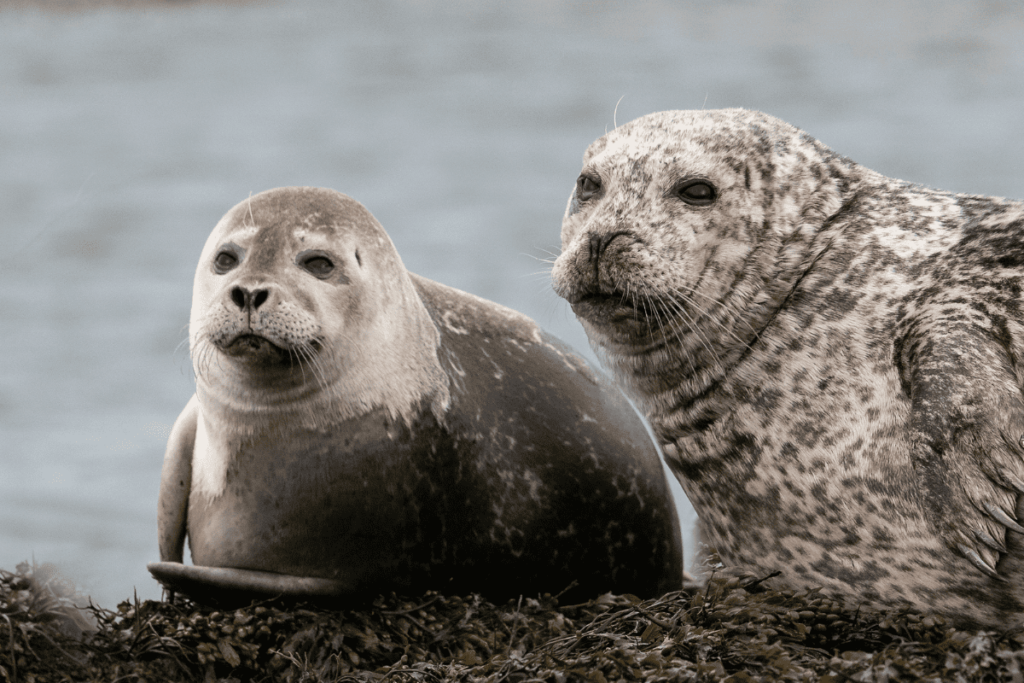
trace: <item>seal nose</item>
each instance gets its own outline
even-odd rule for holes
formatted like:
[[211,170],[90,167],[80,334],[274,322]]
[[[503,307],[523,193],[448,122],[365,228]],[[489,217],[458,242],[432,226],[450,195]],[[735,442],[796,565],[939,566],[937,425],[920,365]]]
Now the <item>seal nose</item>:
[[630,233],[624,230],[618,230],[607,234],[593,233],[589,236],[589,251],[588,256],[593,269],[593,285],[596,289],[600,289],[600,280],[601,282],[599,262],[601,258],[611,242],[620,236],[629,236]]
[[231,291],[231,300],[242,310],[249,308],[256,311],[268,298],[269,294],[267,289],[261,289],[249,290],[240,286],[236,286]]
[[591,262],[596,266],[599,260],[610,244],[614,239],[620,236],[628,236],[630,232],[623,230],[619,230],[606,234],[592,233],[589,238],[589,257]]
[[603,244],[602,236],[598,234],[591,234],[589,240],[589,258],[590,262],[596,264],[607,245],[608,244]]

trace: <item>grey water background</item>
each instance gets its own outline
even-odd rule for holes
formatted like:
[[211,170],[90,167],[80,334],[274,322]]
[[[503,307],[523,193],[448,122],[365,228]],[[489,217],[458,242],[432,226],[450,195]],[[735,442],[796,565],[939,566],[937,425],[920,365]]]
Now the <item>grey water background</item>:
[[[105,607],[131,596],[158,597],[144,564],[157,558],[154,506],[167,430],[193,391],[186,339],[193,272],[203,241],[222,213],[249,194],[284,184],[334,187],[362,201],[386,227],[409,270],[523,311],[593,360],[584,335],[569,308],[550,290],[547,262],[558,251],[560,219],[586,146],[615,124],[661,109],[739,106],[764,110],[803,128],[847,156],[888,175],[956,191],[1024,198],[1024,10],[1019,2],[920,1],[528,2],[513,3],[416,0],[340,3],[324,0],[251,3],[138,2],[128,5],[6,0],[0,7],[0,568],[10,570],[23,559],[55,563]],[[687,527],[694,513],[681,502]]]

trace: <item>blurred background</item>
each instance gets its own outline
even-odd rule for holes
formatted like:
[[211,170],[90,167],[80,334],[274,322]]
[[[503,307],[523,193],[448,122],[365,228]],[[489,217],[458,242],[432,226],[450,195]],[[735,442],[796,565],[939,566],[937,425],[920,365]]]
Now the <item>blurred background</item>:
[[[22,560],[56,563],[103,607],[132,596],[160,596],[144,565],[156,558],[156,495],[165,441],[171,424],[194,390],[186,342],[193,273],[204,239],[223,212],[250,194],[284,184],[334,187],[362,201],[386,227],[409,270],[522,311],[593,359],[571,309],[551,292],[546,261],[558,253],[560,219],[587,144],[618,124],[658,109],[744,107],[763,110],[799,126],[843,154],[884,174],[948,190],[1024,198],[1024,7],[1019,2],[850,0],[673,2],[471,2],[467,0],[200,2],[161,0],[123,4],[62,0],[0,4],[0,568],[11,570]],[[692,509],[681,500],[690,560]]]

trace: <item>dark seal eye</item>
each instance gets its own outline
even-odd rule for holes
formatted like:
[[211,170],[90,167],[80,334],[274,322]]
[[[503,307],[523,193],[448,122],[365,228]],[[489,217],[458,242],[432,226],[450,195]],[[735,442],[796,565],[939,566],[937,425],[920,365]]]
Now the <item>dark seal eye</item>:
[[586,201],[599,194],[601,187],[601,182],[599,178],[588,174],[581,174],[577,181],[577,196],[580,201]]
[[711,204],[717,199],[717,193],[713,185],[705,180],[689,180],[681,183],[673,190],[673,194],[683,201],[691,205],[698,206],[706,206]]
[[316,277],[322,279],[330,276],[334,269],[334,265],[331,260],[324,256],[320,255],[313,255],[304,259],[301,263],[302,267]]
[[225,250],[218,253],[215,258],[214,263],[214,269],[216,273],[221,274],[225,273],[237,266],[238,262],[238,258],[236,254],[230,251]]

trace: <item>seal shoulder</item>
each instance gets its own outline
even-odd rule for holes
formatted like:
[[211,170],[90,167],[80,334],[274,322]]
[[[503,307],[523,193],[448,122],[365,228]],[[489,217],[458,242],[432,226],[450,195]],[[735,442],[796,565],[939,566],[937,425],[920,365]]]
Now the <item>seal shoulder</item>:
[[498,334],[540,344],[542,332],[533,320],[522,313],[464,291],[447,286],[410,272],[414,286],[437,324],[444,327],[449,334],[468,335],[476,333]]
[[541,329],[534,320],[517,311],[474,295],[430,280],[410,272],[411,278],[425,305],[450,350],[464,347],[463,341],[472,341],[472,347],[480,348],[479,340],[483,339],[504,347],[507,352],[515,353],[532,364],[547,363],[549,371],[562,375],[568,374],[583,380],[594,389],[605,392],[611,397],[618,397],[619,391],[606,379],[565,343]]

